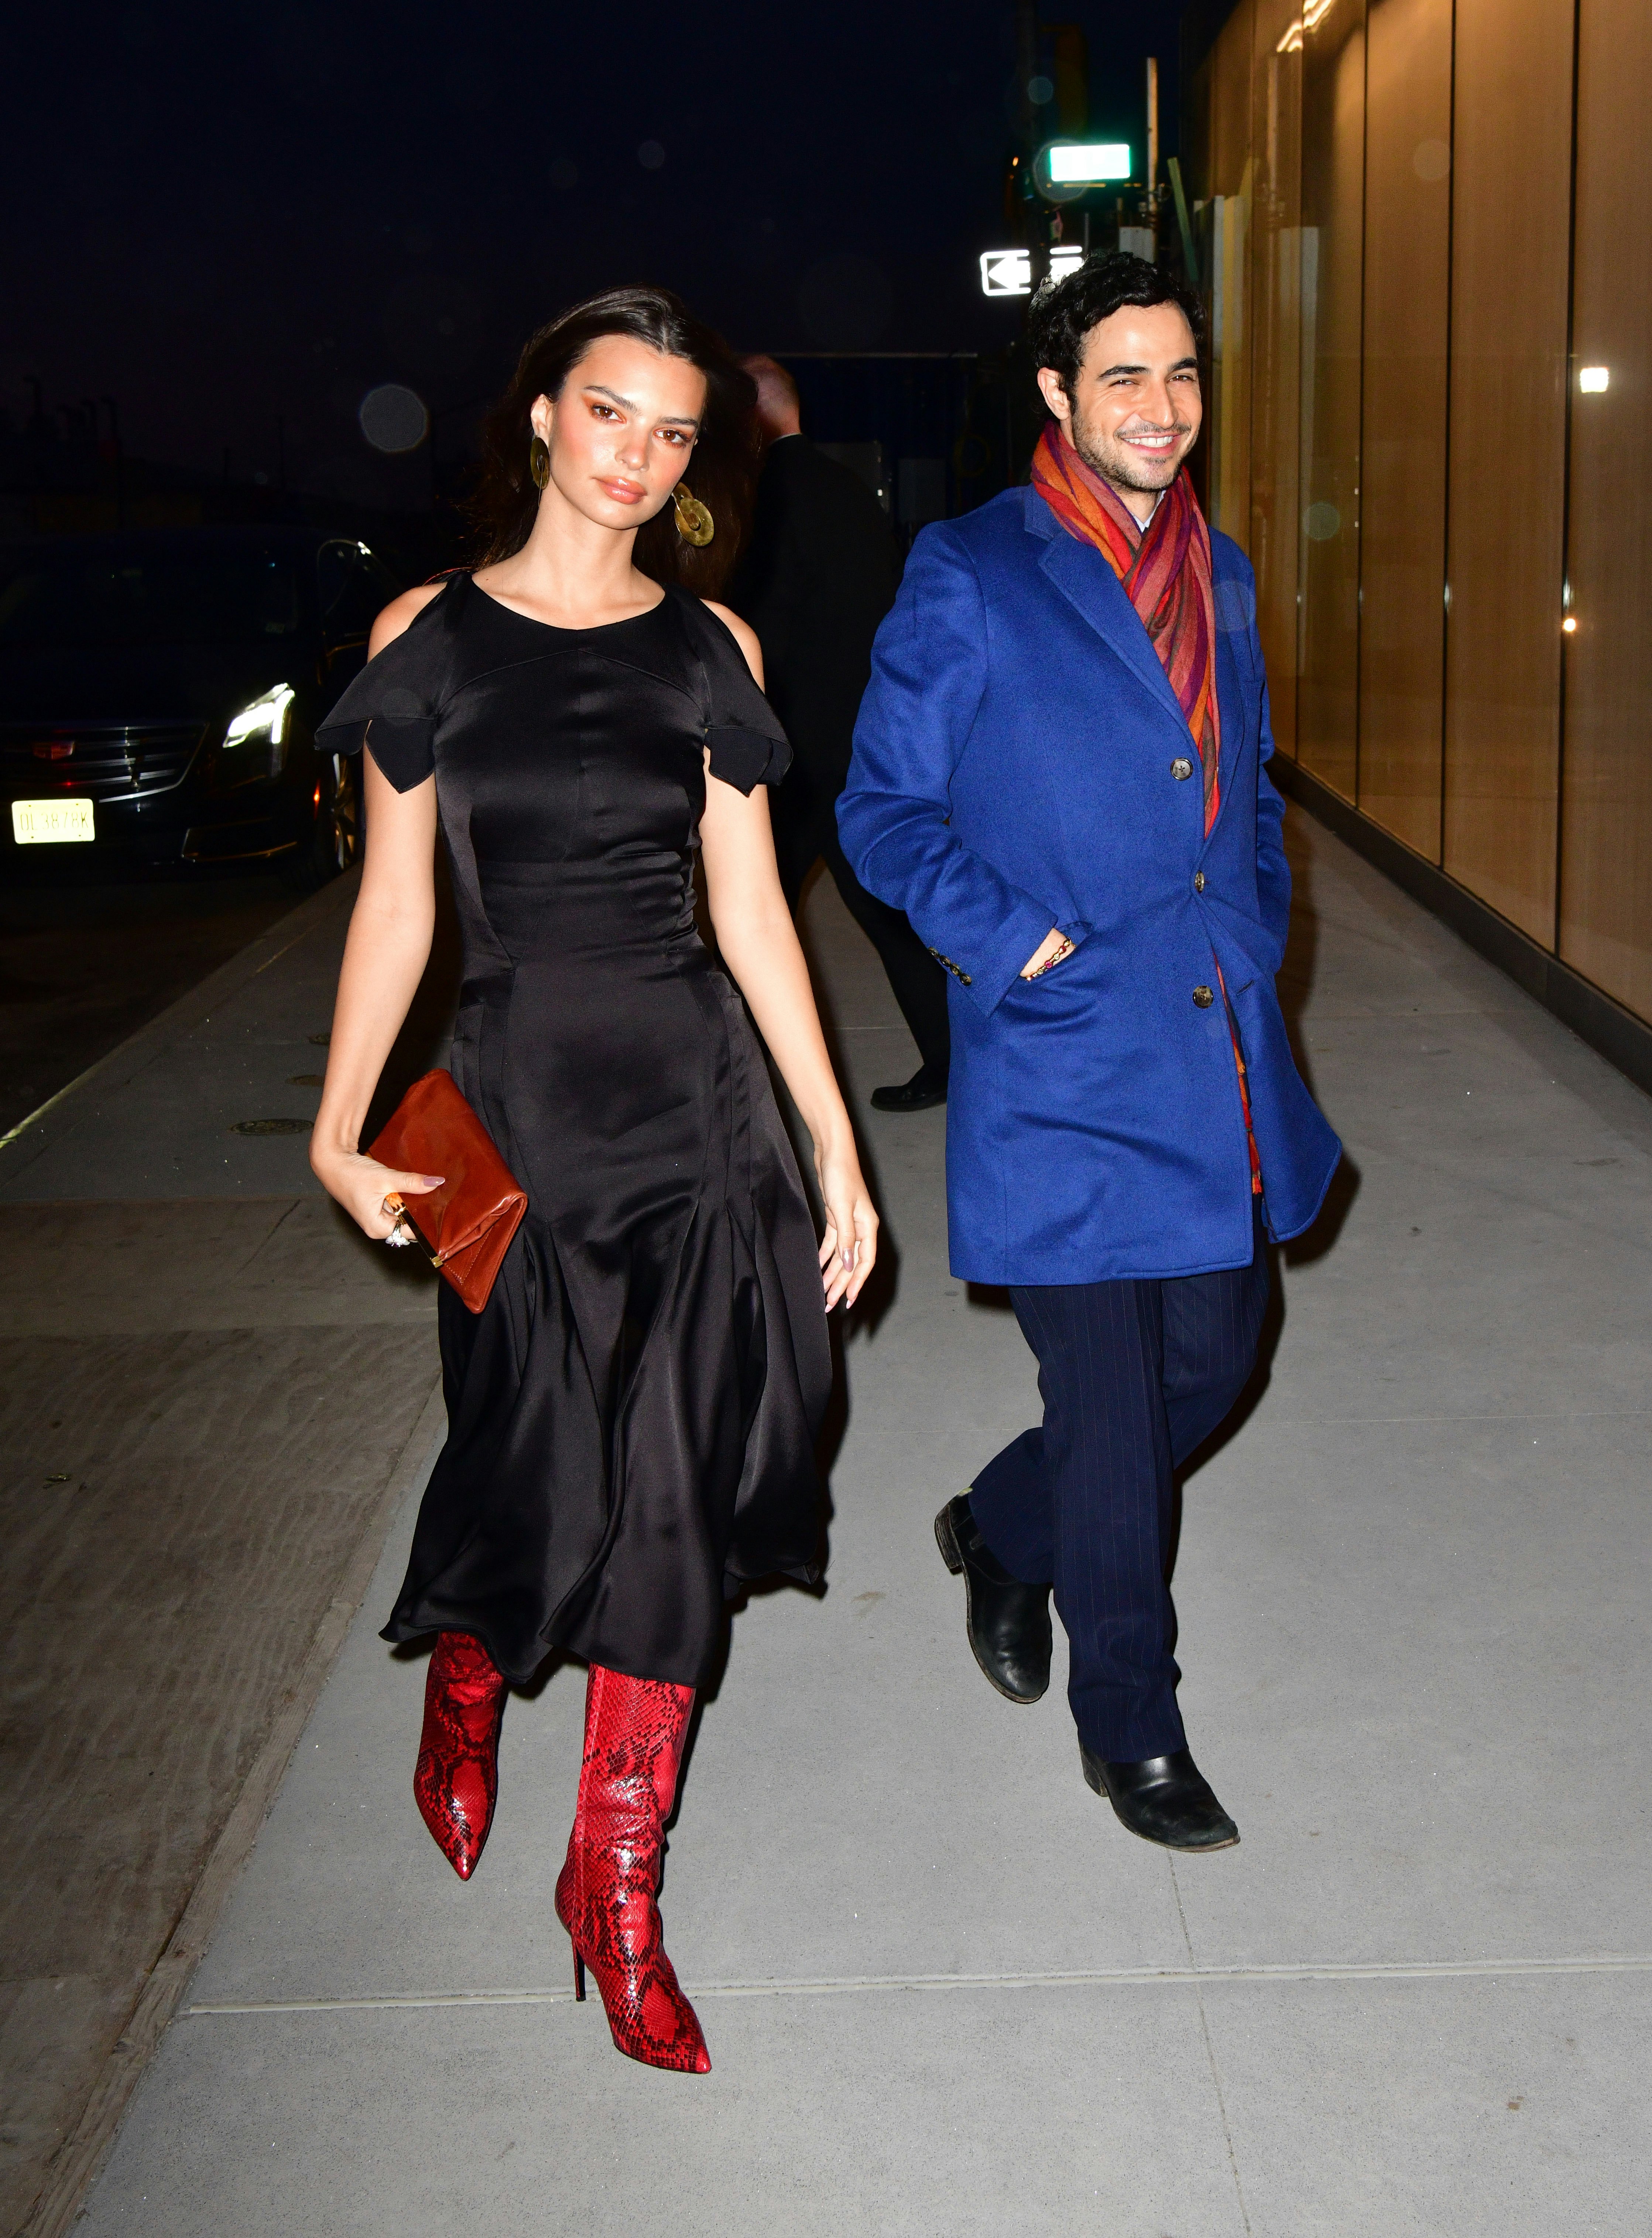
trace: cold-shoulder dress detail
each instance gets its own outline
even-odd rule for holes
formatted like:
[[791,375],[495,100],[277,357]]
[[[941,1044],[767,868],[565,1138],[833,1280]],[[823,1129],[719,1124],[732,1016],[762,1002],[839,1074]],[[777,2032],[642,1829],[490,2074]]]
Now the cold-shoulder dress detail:
[[730,1586],[773,1573],[815,1575],[822,1522],[814,1451],[831,1372],[813,1223],[756,1040],[737,994],[701,944],[693,924],[692,866],[705,790],[704,764],[744,791],[783,776],[790,750],[730,634],[698,601],[674,590],[650,612],[587,632],[554,630],[506,607],[460,575],[356,679],[323,727],[335,747],[365,743],[390,784],[405,791],[433,773],[464,937],[464,983],[452,1058],[454,1077],[529,1195],[529,1208],[482,1314],[473,1317],[444,1284],[439,1310],[449,1434],[422,1504],[406,1581],[384,1636],[397,1641],[442,1628],[474,1632],[508,1678],[524,1681],[553,1647],[633,1676],[698,1686],[707,1677]]

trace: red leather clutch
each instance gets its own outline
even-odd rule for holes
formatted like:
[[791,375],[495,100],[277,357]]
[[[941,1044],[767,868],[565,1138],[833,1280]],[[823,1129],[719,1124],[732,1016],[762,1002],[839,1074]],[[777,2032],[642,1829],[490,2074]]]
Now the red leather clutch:
[[443,1185],[430,1193],[402,1200],[405,1219],[424,1244],[434,1265],[472,1313],[480,1313],[528,1202],[482,1124],[446,1070],[434,1070],[413,1083],[367,1153],[373,1160],[402,1171],[443,1174]]

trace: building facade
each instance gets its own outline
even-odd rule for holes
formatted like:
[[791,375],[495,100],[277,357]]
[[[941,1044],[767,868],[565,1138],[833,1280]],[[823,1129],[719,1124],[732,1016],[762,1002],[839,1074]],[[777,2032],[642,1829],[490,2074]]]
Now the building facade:
[[1211,321],[1209,509],[1253,559],[1279,745],[1398,862],[1431,866],[1435,883],[1576,990],[1602,1046],[1635,1042],[1652,1014],[1652,162],[1644,121],[1652,100],[1652,7],[1626,0],[1239,0],[1192,75],[1184,132]]

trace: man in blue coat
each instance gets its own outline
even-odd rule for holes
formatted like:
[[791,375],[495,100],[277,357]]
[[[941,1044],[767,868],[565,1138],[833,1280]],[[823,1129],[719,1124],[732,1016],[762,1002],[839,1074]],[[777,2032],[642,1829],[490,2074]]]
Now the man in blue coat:
[[1012,1701],[1035,1701],[1049,1681],[1051,1587],[1069,1640],[1069,1693],[1086,1778],[1132,1831],[1177,1850],[1227,1847],[1239,1835],[1191,1758],[1175,1698],[1174,1619],[1166,1579],[1174,1468],[1224,1420],[1251,1374],[1272,1274],[1266,1243],[1298,1235],[1317,1215],[1341,1150],[1296,1072],[1273,984],[1286,939],[1290,897],[1251,567],[1233,542],[1207,530],[1184,466],[1202,420],[1193,300],[1145,261],[1113,254],[1040,291],[1028,325],[1049,421],[1030,484],[921,534],[877,643],[838,819],[845,853],[864,885],[909,917],[952,977],[948,1188],[953,1274],[1008,1289],[1038,1364],[1045,1418],[995,1458],[935,1520],[942,1555],[966,1579],[968,1639],[984,1673]]

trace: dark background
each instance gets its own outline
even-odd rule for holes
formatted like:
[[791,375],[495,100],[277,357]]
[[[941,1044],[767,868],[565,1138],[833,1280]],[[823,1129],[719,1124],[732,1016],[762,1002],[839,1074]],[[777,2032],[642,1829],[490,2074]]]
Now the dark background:
[[[283,3],[233,10],[182,4],[13,11],[0,110],[5,209],[0,442],[120,438],[124,454],[231,482],[401,508],[426,507],[444,465],[469,454],[477,407],[499,389],[526,333],[571,300],[619,280],[651,279],[676,288],[740,347],[786,351],[1001,352],[1020,330],[1021,306],[981,296],[978,254],[1008,241],[1003,181],[1022,117],[1014,9],[1005,0],[809,5],[784,15],[748,4],[623,8]],[[1160,56],[1162,153],[1176,150],[1178,7],[1093,3],[1051,10],[1083,30],[1088,51],[1088,131],[1143,147],[1144,56]],[[373,453],[355,419],[364,393],[389,380],[416,388],[433,412],[433,442],[400,459]]]

